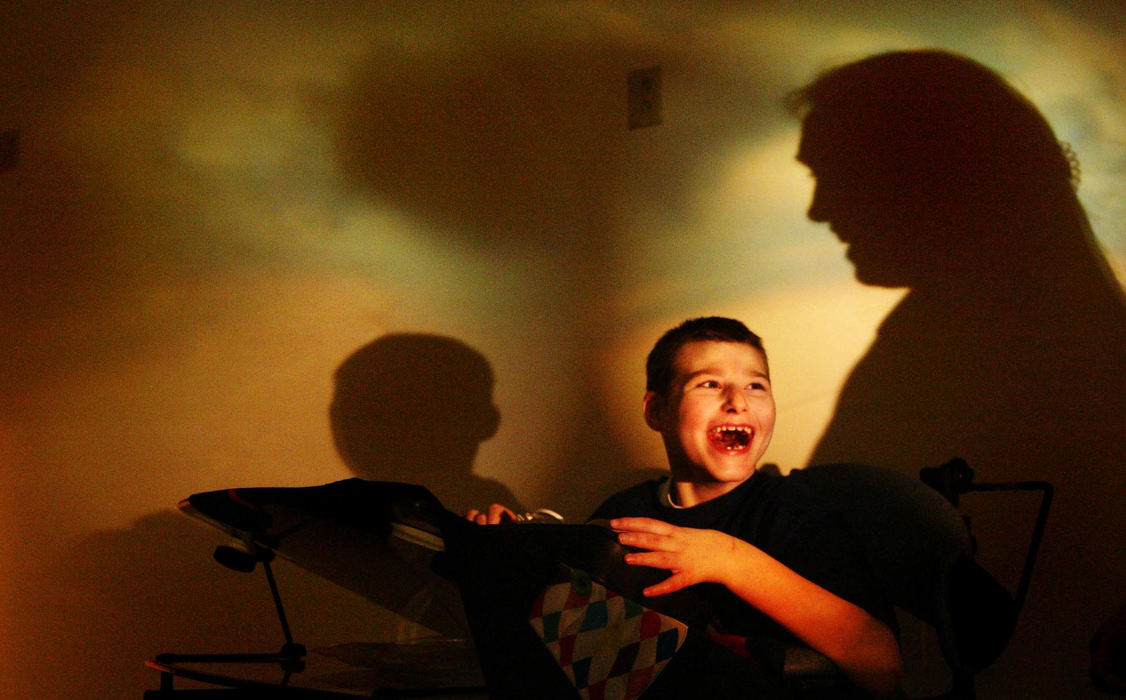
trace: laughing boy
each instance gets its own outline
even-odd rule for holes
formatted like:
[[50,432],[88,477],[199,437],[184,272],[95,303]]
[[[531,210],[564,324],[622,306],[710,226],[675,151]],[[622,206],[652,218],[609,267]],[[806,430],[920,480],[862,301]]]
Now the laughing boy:
[[[901,664],[890,605],[875,593],[856,543],[826,505],[811,499],[794,480],[757,470],[771,439],[776,416],[767,358],[760,338],[737,320],[719,317],[689,319],[662,336],[648,356],[644,417],[647,425],[663,437],[670,475],[636,485],[609,498],[593,513],[591,520],[607,520],[622,544],[636,550],[625,556],[628,564],[670,571],[669,577],[643,590],[648,598],[688,589],[706,601],[710,616],[709,636],[743,656],[756,657],[756,650],[793,644],[809,646],[832,661],[852,685],[840,696],[891,695],[898,691]],[[725,667],[706,655],[691,664],[671,665],[661,678],[668,687],[683,688],[684,674],[707,675]],[[483,525],[513,518],[510,510],[495,504],[486,511],[470,511],[466,517]]]

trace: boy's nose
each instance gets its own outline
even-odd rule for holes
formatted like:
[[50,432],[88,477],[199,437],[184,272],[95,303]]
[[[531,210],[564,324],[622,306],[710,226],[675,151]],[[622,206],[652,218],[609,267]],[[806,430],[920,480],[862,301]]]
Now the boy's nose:
[[726,393],[724,407],[728,411],[738,412],[746,409],[747,405],[747,401],[741,389],[732,387]]

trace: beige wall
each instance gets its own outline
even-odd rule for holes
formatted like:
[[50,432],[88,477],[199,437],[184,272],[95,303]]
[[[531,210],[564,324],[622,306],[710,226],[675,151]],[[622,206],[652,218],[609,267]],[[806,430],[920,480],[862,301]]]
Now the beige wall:
[[[1082,196],[1111,265],[1126,270],[1126,206],[1119,195],[1126,158],[1126,65],[1119,39],[1126,18],[1091,3],[960,4],[961,10],[838,10],[832,2],[793,4],[591,2],[459,3],[455,2],[101,3],[99,9],[17,2],[0,20],[0,131],[19,131],[19,163],[1,175],[0,458],[9,477],[0,500],[0,695],[136,697],[156,680],[141,661],[159,651],[275,646],[276,623],[243,621],[270,604],[261,582],[220,570],[208,560],[215,535],[173,511],[178,499],[198,491],[237,486],[319,484],[357,474],[427,484],[455,511],[501,496],[582,518],[607,494],[663,462],[658,443],[639,420],[643,356],[658,333],[685,317],[713,313],[740,316],[768,340],[779,403],[779,426],[768,458],[786,470],[804,466],[831,416],[837,389],[902,291],[859,286],[832,235],[804,219],[811,180],[792,158],[799,132],[780,106],[783,95],[825,66],[882,49],[937,45],[972,55],[1007,74],[1043,109],[1084,163]],[[492,436],[457,432],[468,416],[462,387],[397,388],[410,411],[398,430],[411,441],[375,472],[349,469],[334,448],[328,417],[335,368],[353,351],[388,334],[434,334],[479,354],[492,369],[499,426]],[[364,636],[384,617],[291,571],[295,629],[307,638]],[[626,127],[626,74],[654,64],[663,70],[663,124],[633,131]],[[1074,698],[1087,692],[1079,651],[1035,681]],[[1072,479],[1049,464],[1024,464],[1002,475],[979,463],[980,476]],[[994,685],[1029,663],[1030,644],[992,673]],[[462,356],[438,353],[432,362],[456,380]],[[408,353],[388,356],[398,372],[423,371]],[[1120,503],[1126,493],[1119,478],[1102,492]],[[1055,552],[1054,576],[1066,579],[1066,553]]]

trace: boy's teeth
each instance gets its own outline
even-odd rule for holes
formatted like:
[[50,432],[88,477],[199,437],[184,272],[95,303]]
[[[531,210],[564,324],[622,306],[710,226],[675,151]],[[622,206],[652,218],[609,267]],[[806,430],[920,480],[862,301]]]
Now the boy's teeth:
[[710,431],[712,435],[728,449],[737,449],[747,445],[753,432],[749,427],[743,426],[718,426]]

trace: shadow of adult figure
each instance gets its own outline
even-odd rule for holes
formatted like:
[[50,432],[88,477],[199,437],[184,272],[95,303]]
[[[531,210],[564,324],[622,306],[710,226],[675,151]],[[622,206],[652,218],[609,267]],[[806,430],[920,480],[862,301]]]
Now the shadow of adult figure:
[[[1102,257],[1076,193],[1077,164],[1036,107],[991,70],[970,59],[941,51],[923,50],[880,54],[830,70],[793,95],[792,107],[804,123],[798,157],[817,179],[808,218],[826,224],[840,240],[861,284],[910,290],[880,326],[875,340],[846,379],[833,416],[812,455],[811,462],[861,461],[912,473],[955,456],[966,458],[982,481],[1045,478],[1058,488],[1046,539],[1023,618],[1007,658],[1024,666],[1022,677],[1051,678],[1063,685],[1053,691],[1041,684],[1032,695],[1067,697],[1085,675],[1085,645],[1107,604],[1118,600],[1126,568],[1121,539],[1126,527],[1126,323],[1122,291]],[[1005,549],[1022,558],[1032,525],[996,523],[1007,532],[988,532],[989,512],[973,518],[978,535],[1002,538]],[[1019,687],[1016,673],[1002,685]]]
[[480,444],[494,435],[501,419],[492,397],[494,378],[489,362],[478,352],[458,340],[437,335],[408,333],[384,335],[354,351],[336,370],[330,416],[333,437],[340,456],[355,475],[367,479],[413,483],[427,487],[448,509],[459,512],[482,503],[518,503],[508,488],[497,481],[474,475],[473,468]]

